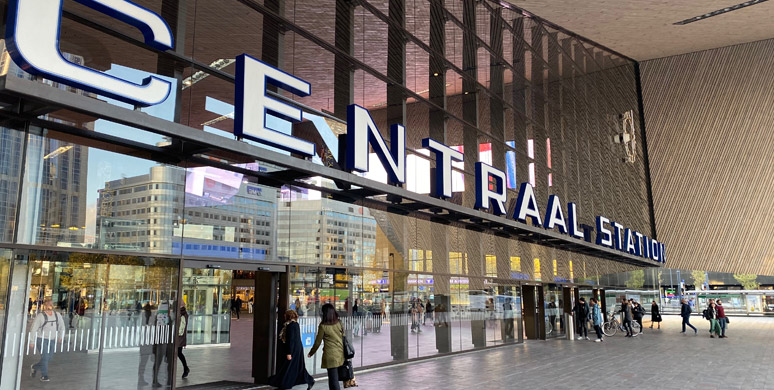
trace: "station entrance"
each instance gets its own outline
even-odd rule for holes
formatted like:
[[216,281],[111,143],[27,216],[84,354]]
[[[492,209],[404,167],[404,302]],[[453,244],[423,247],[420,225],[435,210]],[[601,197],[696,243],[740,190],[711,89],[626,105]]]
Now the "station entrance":
[[229,386],[264,384],[275,368],[276,336],[280,322],[278,307],[287,308],[287,295],[279,292],[287,290],[287,275],[283,266],[257,266],[253,263],[193,261],[186,260],[183,264],[182,301],[189,313],[189,321],[187,329],[187,346],[182,352],[191,372],[186,378],[180,378],[184,370],[181,357],[177,359],[176,388],[199,388],[205,384],[215,386]]

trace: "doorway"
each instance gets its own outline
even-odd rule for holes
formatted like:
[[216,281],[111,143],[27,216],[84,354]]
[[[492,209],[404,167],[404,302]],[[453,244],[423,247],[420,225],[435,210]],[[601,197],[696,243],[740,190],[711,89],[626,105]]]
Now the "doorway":
[[543,286],[539,285],[527,285],[525,284],[521,286],[523,298],[522,303],[523,304],[524,332],[524,338],[531,340],[546,340],[546,325],[547,325],[545,304],[544,303]]
[[187,378],[181,378],[184,371],[182,359],[177,359],[176,388],[207,386],[237,386],[241,384],[264,384],[274,370],[278,312],[283,312],[288,302],[280,302],[282,283],[287,287],[287,275],[285,266],[257,266],[250,263],[233,263],[185,261],[183,267],[182,290],[182,304],[186,306],[189,316],[187,331],[187,346],[182,352],[191,372]]

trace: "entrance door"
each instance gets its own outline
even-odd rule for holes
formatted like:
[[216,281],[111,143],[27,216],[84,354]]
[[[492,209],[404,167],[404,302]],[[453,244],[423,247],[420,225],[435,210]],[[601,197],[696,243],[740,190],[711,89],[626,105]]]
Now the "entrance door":
[[522,285],[524,329],[524,338],[532,340],[546,340],[546,328],[543,290],[543,286]]
[[187,331],[187,346],[182,352],[191,372],[187,378],[181,378],[184,370],[181,357],[177,360],[176,388],[206,384],[223,387],[244,384],[264,384],[274,370],[279,301],[278,294],[283,279],[286,280],[286,269],[282,266],[265,266],[257,267],[254,263],[187,261],[183,263],[182,304],[186,306],[189,316]]

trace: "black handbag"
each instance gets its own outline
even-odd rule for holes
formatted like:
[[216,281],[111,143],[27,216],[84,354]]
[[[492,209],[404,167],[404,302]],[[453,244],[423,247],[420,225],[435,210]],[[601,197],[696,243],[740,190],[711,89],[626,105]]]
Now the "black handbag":
[[352,359],[355,355],[355,350],[351,343],[344,334],[343,330],[343,326],[342,328],[342,341],[345,359]]
[[354,379],[354,372],[351,360],[347,359],[342,366],[338,367],[338,379],[341,381],[345,381],[349,380]]

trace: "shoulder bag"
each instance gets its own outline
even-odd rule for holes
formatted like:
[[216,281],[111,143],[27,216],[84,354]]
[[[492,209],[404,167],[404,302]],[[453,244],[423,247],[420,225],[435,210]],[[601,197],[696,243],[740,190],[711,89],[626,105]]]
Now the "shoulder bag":
[[344,333],[343,326],[341,327],[342,335],[342,340],[344,355],[345,360],[352,359],[355,355],[355,350],[352,345],[351,343],[345,335]]

